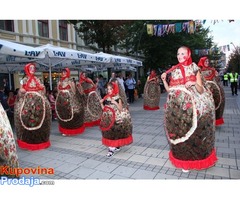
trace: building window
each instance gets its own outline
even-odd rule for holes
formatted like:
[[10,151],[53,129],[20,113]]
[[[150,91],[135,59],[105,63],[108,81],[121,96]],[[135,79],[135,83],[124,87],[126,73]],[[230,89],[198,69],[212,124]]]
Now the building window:
[[14,32],[14,21],[12,20],[0,20],[0,29],[3,30]]
[[59,32],[60,40],[62,40],[67,41],[68,39],[68,34],[67,25],[67,21],[65,20],[59,20]]
[[39,36],[45,37],[49,37],[49,31],[48,20],[38,20],[38,26]]

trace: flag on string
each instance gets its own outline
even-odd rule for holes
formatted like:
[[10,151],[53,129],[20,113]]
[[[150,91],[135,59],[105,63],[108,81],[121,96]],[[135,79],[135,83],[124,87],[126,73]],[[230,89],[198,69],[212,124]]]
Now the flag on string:
[[169,24],[167,33],[175,33],[175,24]]
[[149,35],[153,35],[153,25],[151,24],[147,24],[147,34]]
[[178,33],[182,31],[182,23],[176,23],[175,26],[175,31]]
[[190,21],[189,24],[189,33],[192,34],[195,32],[195,25],[194,21]]

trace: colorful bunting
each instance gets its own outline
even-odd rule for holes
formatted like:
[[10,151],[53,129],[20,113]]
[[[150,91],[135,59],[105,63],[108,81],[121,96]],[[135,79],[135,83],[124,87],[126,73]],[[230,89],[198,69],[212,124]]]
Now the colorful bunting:
[[225,53],[226,51],[230,51],[230,45],[223,45],[225,46],[220,46],[216,48],[217,47],[213,47],[209,49],[195,49],[194,51],[195,55],[203,56],[211,54],[215,51],[218,50],[221,52]]
[[[170,33],[175,33],[186,32],[190,34],[192,34],[197,31],[199,26],[203,24],[205,24],[206,20],[194,20],[196,21],[191,20],[191,21],[184,22],[180,22],[173,24],[159,24],[155,25],[151,24],[147,24],[147,34],[152,36],[154,36],[152,35],[161,37]],[[218,22],[223,20],[221,20],[213,20],[211,21],[213,24],[220,23]],[[234,20],[229,20],[228,19],[229,23],[234,22]]]
[[186,32],[192,34],[196,31],[198,26],[200,26],[201,22],[200,20],[192,21],[193,20],[186,22],[180,22],[173,24],[159,24],[155,25],[151,24],[147,24],[147,34],[153,36],[153,35],[156,36],[163,37],[161,36],[167,35],[170,33],[175,33]]

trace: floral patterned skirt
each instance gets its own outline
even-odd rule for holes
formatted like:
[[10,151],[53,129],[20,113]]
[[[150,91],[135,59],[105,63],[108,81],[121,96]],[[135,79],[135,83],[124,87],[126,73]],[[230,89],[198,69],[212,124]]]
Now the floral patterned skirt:
[[96,91],[92,91],[87,95],[85,95],[84,106],[84,124],[87,128],[88,127],[99,125],[100,120],[102,112],[102,110],[100,102],[100,97],[97,93]]
[[146,110],[155,110],[159,109],[160,95],[161,94],[160,85],[155,82],[151,81],[150,82],[146,82],[144,89],[144,103],[143,108]]
[[122,88],[121,84],[118,83],[119,89],[119,96],[120,96],[123,103],[123,108],[128,108],[128,105],[126,93],[124,89]]
[[49,139],[50,135],[51,124],[52,118],[52,114],[50,104],[46,97],[40,93],[36,92],[26,92],[24,96],[16,101],[15,106],[14,116],[15,128],[17,136],[17,140],[19,147],[31,150],[38,150],[49,147],[50,145]]
[[[1,104],[0,105],[0,150],[0,167],[2,167],[6,166],[10,168],[18,168],[19,166],[18,158],[17,154],[16,145],[12,129],[6,113],[3,108]],[[4,176],[6,175],[9,177],[15,177],[14,175],[8,176],[10,175],[3,173],[0,169],[0,178],[3,174]]]
[[58,94],[56,98],[56,114],[58,119],[60,132],[64,134],[75,134],[82,133],[84,130],[83,126],[84,122],[84,113],[83,102],[80,98],[80,96],[77,96],[67,90],[63,90],[58,93]]
[[105,106],[103,110],[103,111],[100,123],[100,128],[102,131],[102,137],[103,137],[102,141],[104,145],[109,146],[118,147],[122,146],[127,145],[133,142],[132,133],[132,126],[131,117],[129,112],[128,109],[123,108],[122,112],[118,112],[120,111],[114,106]]
[[[175,166],[187,169],[191,168],[198,169],[206,168],[211,166],[215,163],[216,159],[215,153],[213,156],[213,160],[211,155],[215,151],[214,147],[215,139],[215,115],[214,111],[215,109],[213,99],[211,93],[207,90],[201,95],[194,90],[190,91],[186,89],[181,88],[178,88],[170,90],[165,110],[165,127],[168,139],[170,144],[171,154],[170,159]],[[192,164],[188,166],[190,160],[197,165]],[[209,162],[209,157],[211,158]],[[201,164],[198,162],[201,161]]]
[[206,81],[207,86],[210,90],[212,92],[215,105],[216,124],[216,125],[220,125],[224,123],[223,116],[223,114],[225,106],[225,94],[223,88],[220,83],[214,80],[212,81]]

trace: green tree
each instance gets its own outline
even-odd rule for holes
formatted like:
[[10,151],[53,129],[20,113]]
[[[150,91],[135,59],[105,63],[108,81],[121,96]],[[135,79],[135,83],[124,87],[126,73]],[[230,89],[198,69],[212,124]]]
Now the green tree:
[[192,57],[194,62],[198,62],[199,56],[193,53],[195,49],[209,49],[212,45],[212,37],[208,38],[209,29],[205,29],[200,25],[197,30],[192,34],[185,32],[164,34],[162,37],[156,36],[152,36],[147,34],[147,24],[171,24],[180,22],[191,21],[189,20],[152,20],[148,21],[140,20],[134,23],[129,29],[128,42],[128,46],[132,47],[132,53],[136,52],[137,55],[140,54],[144,55],[144,65],[146,66],[145,70],[147,71],[151,68],[158,69],[158,68],[165,69],[172,65],[177,63],[177,57],[176,59],[177,49],[181,46],[188,46],[192,51]]
[[[103,52],[110,53],[111,53],[111,49],[115,46],[121,44],[121,42],[125,39],[126,35],[126,25],[133,23],[131,20],[69,20],[69,23],[71,23],[75,25],[75,29],[80,37],[88,44],[97,44],[99,49],[100,48],[101,48]],[[94,49],[96,47],[92,46],[90,46]]]
[[92,44],[97,44],[99,48],[101,48],[103,52],[112,53],[111,50],[114,46],[126,50],[125,56],[133,56],[137,59],[142,59],[145,67],[145,71],[147,71],[151,68],[158,69],[166,69],[172,65],[177,63],[177,57],[176,59],[177,49],[181,46],[188,46],[192,51],[192,55],[193,61],[197,63],[200,57],[193,52],[197,49],[209,49],[212,45],[212,37],[208,38],[209,29],[205,29],[200,25],[194,33],[190,34],[185,31],[178,33],[173,33],[165,34],[161,37],[157,36],[151,36],[147,34],[147,24],[171,24],[189,21],[191,20],[69,20],[69,23],[74,24],[79,36],[87,43]]
[[240,47],[238,46],[236,47],[235,47],[234,51],[230,54],[229,58],[228,67],[229,65],[228,69],[228,72],[232,71],[233,70],[234,70],[240,74]]
[[208,57],[211,63],[210,62],[211,67],[214,67],[217,71],[218,69],[218,72],[222,65],[221,64],[221,62],[222,52],[220,50],[215,43],[214,46],[213,45],[211,53]]

